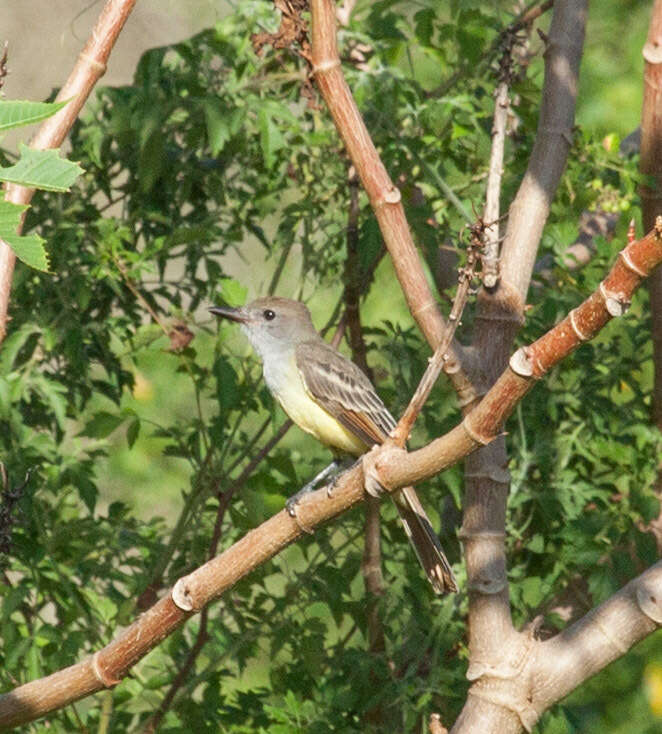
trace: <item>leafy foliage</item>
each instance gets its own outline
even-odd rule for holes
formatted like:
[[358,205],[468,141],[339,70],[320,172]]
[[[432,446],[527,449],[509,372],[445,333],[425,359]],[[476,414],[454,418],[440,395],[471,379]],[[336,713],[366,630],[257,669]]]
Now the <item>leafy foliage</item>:
[[[56,150],[35,150],[21,144],[19,148],[20,157],[13,166],[0,167],[0,181],[42,190],[64,192],[69,190],[82,171],[76,163],[60,158]],[[12,249],[18,258],[31,267],[44,271],[48,271],[48,256],[44,246],[45,239],[34,233],[28,236],[20,235],[16,233],[26,207],[13,204],[3,198],[0,202],[0,236]],[[0,100],[0,131],[35,123],[53,115],[68,103],[42,103]]]
[[[327,457],[311,439],[293,430],[241,484],[235,484],[248,462],[284,420],[260,381],[259,368],[231,327],[211,325],[204,307],[270,292],[307,299],[317,316],[329,316],[341,294],[349,195],[347,161],[326,112],[301,93],[308,69],[291,51],[254,53],[249,35],[278,26],[271,5],[243,2],[230,17],[190,40],[144,54],[130,86],[102,89],[71,137],[72,155],[85,171],[70,194],[40,196],[28,213],[27,228],[52,242],[51,274],[18,268],[13,295],[11,331],[0,352],[0,449],[12,488],[33,470],[12,520],[10,550],[2,560],[0,678],[6,688],[70,664],[104,644],[158,590],[207,559],[215,527],[224,548],[272,513]],[[360,568],[362,517],[359,511],[292,548],[242,582],[208,613],[207,640],[163,721],[164,730],[255,732],[420,731],[432,710],[448,721],[459,712],[465,695],[464,597],[432,599],[390,506],[383,507],[385,589],[377,604],[387,640],[383,652],[368,651],[368,613]],[[513,610],[520,623],[542,612],[549,631],[558,625],[559,594],[574,592],[594,605],[654,560],[655,546],[646,526],[659,512],[652,486],[661,441],[647,421],[652,365],[643,295],[628,316],[558,369],[529,396],[508,428],[514,481],[509,514]],[[509,18],[480,3],[410,5],[390,0],[370,4],[341,35],[348,79],[391,176],[398,181],[417,241],[435,278],[441,243],[457,248],[458,234],[482,200],[489,147],[497,35]],[[402,409],[424,369],[429,351],[407,316],[387,261],[378,264],[382,244],[366,200],[361,199],[359,246],[366,343],[380,392],[395,414]],[[619,158],[582,130],[542,245],[556,260],[574,237],[580,212],[607,200],[627,212],[636,194],[635,162]],[[112,728],[127,731],[151,716],[188,658],[202,622],[197,618],[158,647],[112,694]],[[623,237],[600,243],[595,261],[581,271],[567,272],[559,265],[535,288],[523,340],[535,338],[595,288]],[[518,129],[508,143],[504,199],[516,191],[533,142],[540,90],[540,56],[533,56],[516,79]],[[425,493],[454,562],[461,556],[455,536],[461,500],[461,474],[456,468],[428,484]],[[416,445],[449,429],[459,418],[450,390],[442,383],[427,404],[412,441]],[[557,709],[540,731],[574,731],[596,713],[583,702]],[[54,731],[99,727],[101,703],[52,715]],[[140,517],[132,508],[148,491]],[[19,215],[0,208],[0,219]],[[651,659],[662,655],[651,640]]]

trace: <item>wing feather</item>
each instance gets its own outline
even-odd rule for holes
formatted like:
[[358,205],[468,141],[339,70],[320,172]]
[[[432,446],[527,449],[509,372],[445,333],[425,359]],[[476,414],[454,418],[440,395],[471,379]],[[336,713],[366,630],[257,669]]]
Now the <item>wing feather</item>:
[[356,365],[321,340],[301,343],[296,348],[296,363],[307,390],[312,398],[343,425],[368,445],[381,444],[395,426],[395,421],[375,391],[370,381]]

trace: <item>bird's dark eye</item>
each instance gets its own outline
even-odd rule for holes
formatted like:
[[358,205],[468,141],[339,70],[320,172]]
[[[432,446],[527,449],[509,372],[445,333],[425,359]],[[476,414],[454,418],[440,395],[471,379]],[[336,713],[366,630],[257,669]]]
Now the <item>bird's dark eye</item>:
[[276,315],[274,311],[270,309],[266,309],[263,311],[263,315],[265,319],[265,320],[270,321],[274,319]]

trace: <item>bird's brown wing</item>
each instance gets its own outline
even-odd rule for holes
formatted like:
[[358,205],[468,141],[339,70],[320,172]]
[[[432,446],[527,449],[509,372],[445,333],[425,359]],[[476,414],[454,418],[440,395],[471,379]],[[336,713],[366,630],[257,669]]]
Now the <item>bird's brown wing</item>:
[[302,343],[296,346],[296,363],[307,390],[312,398],[346,428],[366,443],[367,447],[384,442],[390,432],[395,426],[395,421],[375,391],[370,381],[356,365],[320,340]]
[[[295,348],[296,363],[307,390],[312,398],[346,428],[366,443],[366,447],[383,443],[395,425],[395,421],[382,402],[369,380],[357,366],[321,340],[301,343]],[[458,591],[452,570],[430,521],[413,488],[407,487],[394,494],[393,498],[408,537],[424,570],[436,593]]]

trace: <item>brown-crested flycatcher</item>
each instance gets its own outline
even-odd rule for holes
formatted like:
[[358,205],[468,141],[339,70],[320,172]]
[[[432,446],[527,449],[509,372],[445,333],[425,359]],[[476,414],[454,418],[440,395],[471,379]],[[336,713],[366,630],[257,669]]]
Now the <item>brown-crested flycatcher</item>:
[[[369,380],[357,366],[326,343],[315,330],[307,307],[300,302],[284,298],[268,297],[258,299],[246,306],[238,308],[213,307],[209,309],[215,315],[238,322],[262,361],[265,383],[291,419],[300,427],[338,454],[362,455],[373,445],[383,443],[396,424]],[[406,532],[421,564],[436,593],[458,591],[455,578],[436,534],[413,488],[405,487],[392,495]],[[326,477],[329,472],[325,469],[307,487]],[[291,511],[296,502],[296,496],[287,504]]]

